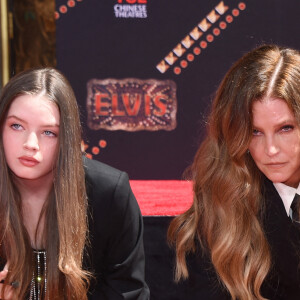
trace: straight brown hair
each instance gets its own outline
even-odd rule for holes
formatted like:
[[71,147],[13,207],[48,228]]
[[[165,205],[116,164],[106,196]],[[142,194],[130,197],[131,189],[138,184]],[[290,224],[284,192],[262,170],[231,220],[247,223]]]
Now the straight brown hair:
[[[43,235],[44,245],[47,252],[47,292],[43,299],[75,299],[82,300],[87,299],[87,292],[90,274],[82,269],[82,264],[84,248],[87,243],[87,199],[81,149],[81,130],[79,114],[75,95],[67,79],[58,71],[52,68],[39,68],[26,71],[13,77],[3,89],[0,98],[0,126],[2,130],[6,115],[11,104],[17,96],[26,94],[35,95],[41,94],[57,105],[60,113],[60,121],[59,144],[57,163],[53,170],[54,176],[53,187],[41,213],[45,215],[45,225]],[[19,281],[19,287],[15,290],[17,294],[17,299],[23,299],[28,292],[33,268],[31,242],[22,220],[22,205],[20,195],[13,179],[13,175],[6,162],[1,134],[0,141],[0,255],[2,260],[9,262],[9,272],[5,282]]]

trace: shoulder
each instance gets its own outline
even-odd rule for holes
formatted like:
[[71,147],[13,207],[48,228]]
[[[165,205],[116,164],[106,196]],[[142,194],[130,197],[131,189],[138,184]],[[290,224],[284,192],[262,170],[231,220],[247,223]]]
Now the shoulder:
[[127,173],[119,170],[101,162],[84,158],[83,160],[84,164],[86,183],[87,195],[90,208],[97,216],[102,215],[104,219],[110,215],[110,217],[117,217],[121,219],[125,217],[128,212],[139,214],[139,208],[130,186]]
[[275,187],[274,186],[273,182],[270,181],[267,177],[263,176],[262,178],[261,185],[262,188],[261,188],[263,196],[268,197],[270,195],[272,196],[277,195],[279,196],[277,192]]
[[106,183],[110,181],[113,182],[117,181],[122,174],[123,172],[106,164],[99,161],[89,159],[85,157],[83,158],[83,162],[85,173],[86,179],[90,182],[92,182],[102,180],[106,182]]
[[266,213],[271,211],[273,215],[275,210],[276,211],[276,215],[281,215],[282,218],[286,219],[286,213],[283,201],[280,196],[273,183],[268,178],[264,177],[263,178],[262,185],[262,189],[263,205],[263,209]]
[[123,245],[121,256],[125,255],[130,252],[131,244],[127,241],[131,239],[134,244],[141,233],[142,223],[141,215],[139,207],[129,183],[129,179],[127,173],[119,170],[100,162],[84,158],[84,164],[89,211],[89,224],[90,236],[94,250],[98,252],[98,257],[108,245],[111,252],[111,245],[115,245],[118,249],[118,243],[120,243],[122,236],[126,236],[125,233],[130,236],[126,241],[126,245]]
[[99,194],[101,194],[101,198],[110,196],[113,197],[112,193],[115,193],[116,189],[120,190],[124,193],[129,193],[129,179],[127,173],[121,171],[101,162],[84,158],[84,168],[85,172],[86,184],[87,192],[90,199],[91,196],[95,197]]

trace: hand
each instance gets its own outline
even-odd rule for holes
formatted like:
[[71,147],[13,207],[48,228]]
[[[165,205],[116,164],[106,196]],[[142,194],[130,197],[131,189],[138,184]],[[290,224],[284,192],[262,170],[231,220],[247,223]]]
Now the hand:
[[[0,283],[0,299],[7,300],[11,300],[15,299],[14,294],[14,290],[12,286],[8,285],[6,285],[5,290],[4,298],[2,298],[2,289],[4,285],[3,283]],[[4,268],[0,273],[0,282],[2,282],[6,277],[8,273],[8,264],[6,264]]]

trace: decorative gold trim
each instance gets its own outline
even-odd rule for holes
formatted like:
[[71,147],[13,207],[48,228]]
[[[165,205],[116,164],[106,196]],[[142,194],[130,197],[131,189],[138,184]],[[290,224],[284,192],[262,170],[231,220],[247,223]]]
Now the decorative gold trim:
[[2,53],[1,57],[2,63],[1,61],[2,68],[1,73],[2,71],[2,86],[3,86],[8,82],[9,78],[9,67],[10,63],[9,46],[9,35],[8,37],[9,30],[8,17],[8,13],[7,0],[0,0],[0,10],[1,16],[0,14],[1,24],[1,55]]

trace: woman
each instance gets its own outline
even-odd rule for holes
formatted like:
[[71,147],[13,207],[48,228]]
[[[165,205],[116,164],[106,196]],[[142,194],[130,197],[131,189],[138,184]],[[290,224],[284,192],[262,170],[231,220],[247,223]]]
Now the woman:
[[12,78],[2,91],[0,98],[0,124],[1,128],[0,155],[1,164],[0,173],[0,254],[3,270],[0,274],[0,299],[148,299],[148,288],[144,281],[144,255],[142,243],[143,226],[139,209],[129,185],[128,178],[126,174],[101,163],[82,158],[80,146],[81,142],[81,130],[77,103],[72,89],[65,77],[53,68],[42,68],[23,72]]
[[273,45],[264,45],[248,53],[235,63],[225,76],[215,96],[208,124],[208,135],[198,150],[191,168],[191,172],[194,183],[194,201],[192,207],[182,215],[174,219],[170,225],[168,235],[176,250],[176,280],[185,279],[191,274],[191,284],[197,299],[250,299],[300,299],[300,249],[299,206],[290,218],[290,207],[296,192],[300,192],[300,55],[298,51]]

